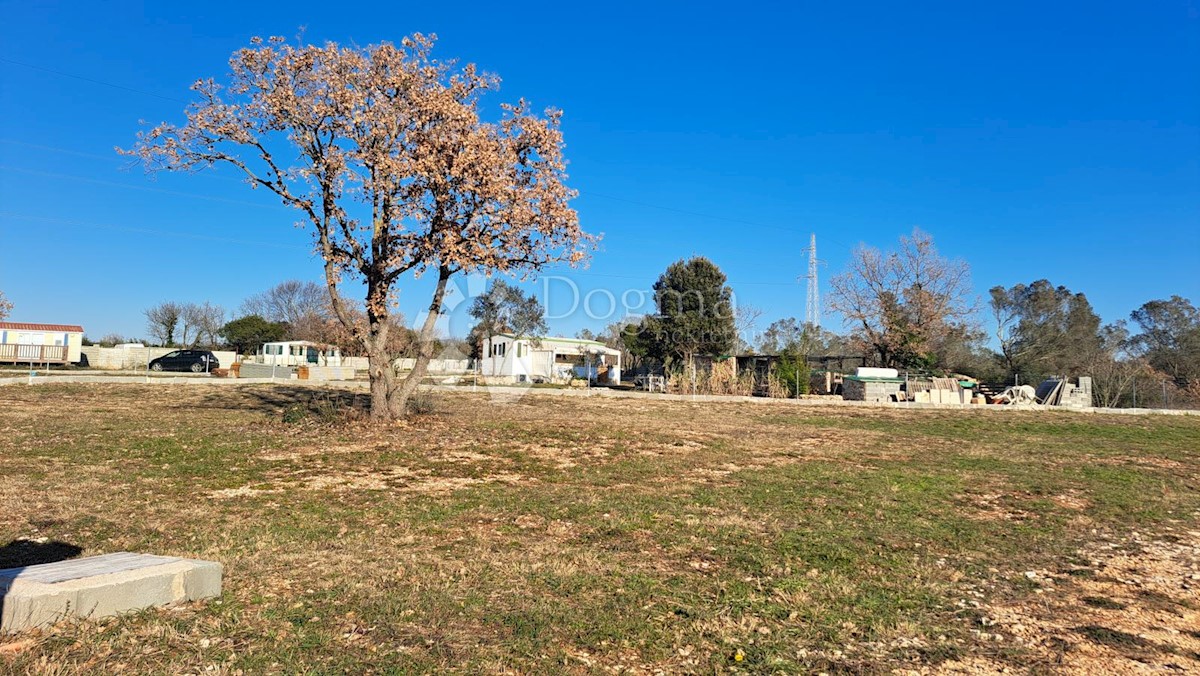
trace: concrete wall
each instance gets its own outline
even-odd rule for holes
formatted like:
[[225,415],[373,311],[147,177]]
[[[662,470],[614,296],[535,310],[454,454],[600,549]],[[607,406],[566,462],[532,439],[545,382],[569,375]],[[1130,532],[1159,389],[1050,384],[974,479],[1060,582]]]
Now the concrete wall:
[[[150,360],[166,354],[178,348],[145,347],[141,348],[110,348],[95,346],[85,346],[81,348],[81,353],[87,357],[88,365],[92,368],[114,370],[145,370]],[[232,351],[214,351],[221,368],[227,368],[237,360],[237,354]]]
[[[470,372],[471,369],[470,360],[466,359],[432,359],[429,364],[428,373],[444,373],[449,374]],[[415,365],[416,360],[408,358],[396,359],[395,364],[398,370],[404,371],[412,369]]]
[[1093,402],[1092,383],[1092,377],[1080,377],[1078,380],[1078,385],[1072,385],[1068,382],[1064,384],[1064,390],[1059,404],[1064,407],[1075,408],[1079,409],[1091,407]]
[[239,368],[239,378],[270,378],[289,379],[295,377],[296,371],[294,367],[289,367],[281,365],[260,364],[247,362],[243,362]]
[[339,380],[353,380],[356,375],[355,369],[350,367],[342,366],[310,366],[308,369],[308,380],[318,381]]
[[891,401],[892,397],[899,393],[901,383],[895,382],[881,382],[846,379],[843,384],[843,399],[853,401],[884,402]]
[[[466,373],[471,371],[471,360],[465,359],[431,359],[429,366],[428,373],[444,373],[451,374]],[[342,367],[350,367],[362,371],[369,370],[368,357],[342,357]],[[416,359],[408,358],[402,358],[395,361],[396,368],[401,371],[411,370],[415,364]]]
[[970,404],[973,395],[973,391],[968,389],[936,389],[931,389],[913,392],[912,401],[919,403],[950,404]]

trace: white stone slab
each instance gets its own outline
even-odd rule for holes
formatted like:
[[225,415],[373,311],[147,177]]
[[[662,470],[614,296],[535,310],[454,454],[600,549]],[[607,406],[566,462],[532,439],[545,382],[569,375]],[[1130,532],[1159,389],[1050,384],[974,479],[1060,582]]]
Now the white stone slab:
[[10,569],[0,570],[0,632],[13,632],[51,624],[66,617],[104,617],[144,608],[220,596],[222,567],[215,562],[120,552],[111,554]]
[[894,378],[899,376],[898,370],[891,368],[869,367],[857,367],[855,375],[861,377]]

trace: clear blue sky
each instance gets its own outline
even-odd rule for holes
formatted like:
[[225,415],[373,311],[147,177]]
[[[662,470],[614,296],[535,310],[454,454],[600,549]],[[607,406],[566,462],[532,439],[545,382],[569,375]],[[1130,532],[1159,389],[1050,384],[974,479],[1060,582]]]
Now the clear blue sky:
[[[370,11],[355,3],[36,3],[5,1],[0,4],[0,287],[16,305],[12,320],[83,324],[89,336],[146,334],[142,310],[163,300],[212,301],[233,311],[245,297],[290,278],[319,280],[320,266],[293,214],[225,173],[147,177],[112,151],[132,143],[139,121],[179,121],[194,78],[224,75],[229,54],[259,34],[366,45],[419,31],[439,34],[438,56],[475,62],[504,79],[488,106],[522,97],[563,110],[571,178],[584,228],[605,237],[588,270],[549,272],[571,277],[582,289],[646,290],[669,262],[694,254],[709,256],[726,271],[739,301],[764,309],[764,321],[804,314],[804,248],[815,231],[826,278],[842,269],[852,246],[860,242],[887,248],[916,225],[933,235],[943,253],[970,262],[976,291],[1044,278],[1086,293],[1106,321],[1121,319],[1144,301],[1179,294],[1200,302],[1200,3],[1193,0],[1139,2],[873,3],[385,3]],[[404,280],[401,307],[410,318],[427,302],[428,285]],[[559,334],[603,325],[578,312],[550,323]],[[564,282],[553,282],[552,316],[567,312]],[[465,334],[467,321],[456,317],[451,330]]]

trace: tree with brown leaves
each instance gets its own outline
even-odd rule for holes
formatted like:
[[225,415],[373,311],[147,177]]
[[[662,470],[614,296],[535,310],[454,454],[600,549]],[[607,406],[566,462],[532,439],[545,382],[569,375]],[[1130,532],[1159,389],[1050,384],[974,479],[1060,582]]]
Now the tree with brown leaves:
[[0,291],[0,320],[3,320],[7,318],[11,311],[13,306],[11,302],[7,300],[2,291]]
[[877,356],[881,365],[891,367],[931,367],[943,342],[970,327],[974,309],[970,294],[969,268],[965,262],[945,259],[939,255],[930,235],[915,228],[911,236],[900,238],[900,247],[895,251],[884,252],[862,245],[854,251],[848,269],[831,280],[830,304],[852,328],[854,337]]
[[[121,151],[141,158],[148,170],[196,170],[222,164],[237,168],[252,187],[269,189],[313,227],[334,314],[368,354],[373,420],[389,420],[402,416],[433,355],[435,326],[450,278],[459,273],[494,272],[524,275],[556,262],[580,263],[595,241],[580,229],[576,213],[568,204],[576,193],[567,187],[559,111],[533,112],[525,101],[503,107],[500,121],[486,123],[479,118],[478,97],[498,86],[497,77],[430,57],[435,37],[415,34],[396,45],[387,43],[361,48],[286,44],[282,38],[258,39],[232,56],[227,85],[204,79],[191,87],[200,99],[188,107],[184,125],[164,123],[140,134],[133,150]],[[419,329],[417,365],[401,383],[386,347],[397,282],[406,273],[433,275],[436,281],[428,311]],[[347,277],[365,284],[366,327],[355,325],[338,289]]]

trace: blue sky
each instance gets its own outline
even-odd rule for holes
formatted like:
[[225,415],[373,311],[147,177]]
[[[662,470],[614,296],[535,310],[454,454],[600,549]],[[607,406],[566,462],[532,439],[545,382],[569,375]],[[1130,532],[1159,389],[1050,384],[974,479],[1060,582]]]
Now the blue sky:
[[[225,74],[228,55],[256,35],[304,36],[306,41],[369,44],[419,31],[439,34],[437,56],[475,62],[504,79],[500,92],[487,99],[488,110],[521,97],[562,110],[575,203],[585,229],[605,236],[588,270],[548,270],[550,296],[551,330],[564,334],[604,325],[579,309],[565,318],[573,297],[564,278],[592,295],[594,315],[607,314],[606,291],[634,302],[670,262],[695,254],[708,256],[726,271],[739,301],[764,309],[763,321],[804,314],[804,248],[815,231],[825,278],[842,270],[854,244],[889,247],[915,226],[932,234],[943,254],[968,260],[981,300],[989,287],[1047,279],[1085,293],[1106,321],[1121,319],[1146,300],[1179,294],[1200,302],[1200,2],[1157,0],[1153,2],[861,3],[662,3],[383,3],[376,9],[315,3],[0,3],[0,288],[16,306],[12,320],[83,324],[89,336],[146,334],[142,310],[161,301],[212,301],[234,311],[244,298],[289,278],[319,280],[321,268],[293,214],[228,173],[146,176],[112,151],[131,144],[140,122],[178,121],[193,79]],[[426,282],[402,282],[401,309],[411,318],[429,301]],[[470,325],[458,306],[449,330],[463,335]],[[825,326],[838,329],[838,319],[826,312]]]

